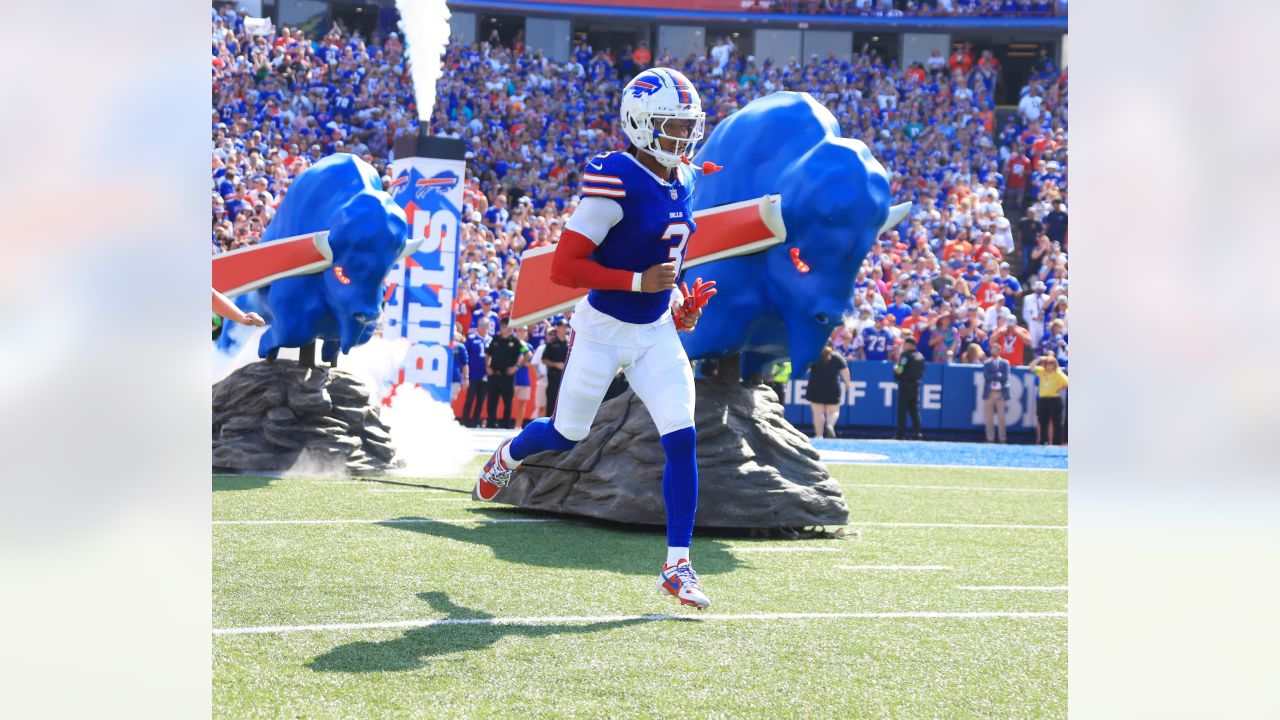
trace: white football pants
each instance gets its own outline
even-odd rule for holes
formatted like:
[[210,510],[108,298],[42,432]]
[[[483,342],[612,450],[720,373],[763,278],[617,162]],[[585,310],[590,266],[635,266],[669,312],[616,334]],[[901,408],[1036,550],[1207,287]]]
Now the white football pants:
[[597,310],[584,299],[576,305],[570,325],[573,331],[569,353],[553,419],[554,428],[567,439],[576,441],[585,438],[603,399],[619,368],[623,370],[632,389],[645,405],[661,435],[693,426],[694,388],[692,369],[669,312],[653,323],[642,325],[623,322]]

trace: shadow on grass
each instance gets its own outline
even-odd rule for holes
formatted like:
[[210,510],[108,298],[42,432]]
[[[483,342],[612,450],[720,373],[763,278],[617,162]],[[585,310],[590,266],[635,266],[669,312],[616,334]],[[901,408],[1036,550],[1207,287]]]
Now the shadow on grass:
[[[563,569],[568,568],[585,569],[632,575],[652,575],[656,583],[666,552],[666,539],[662,529],[578,521],[569,522],[483,523],[472,526],[435,522],[386,522],[384,527],[489,547],[495,559],[524,565]],[[733,571],[743,564],[718,539],[694,536],[692,559],[700,575],[709,575]],[[476,514],[477,518],[530,518],[527,513],[504,512],[499,510],[486,510]]]
[[230,491],[260,489],[268,486],[275,478],[267,476],[241,475],[219,475],[215,474],[212,479],[214,491]]
[[423,667],[430,658],[461,652],[486,649],[507,636],[538,638],[554,635],[591,633],[632,625],[671,619],[662,616],[576,624],[552,624],[526,625],[489,623],[493,616],[455,604],[443,592],[424,592],[418,594],[434,611],[447,614],[447,619],[461,624],[443,624],[411,629],[399,638],[382,642],[354,642],[336,647],[308,662],[306,666],[314,671],[359,673],[414,670]]

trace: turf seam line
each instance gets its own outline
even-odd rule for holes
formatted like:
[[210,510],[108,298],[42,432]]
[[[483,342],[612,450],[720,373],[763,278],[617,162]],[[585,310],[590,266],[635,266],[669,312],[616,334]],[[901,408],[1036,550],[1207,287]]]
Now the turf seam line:
[[924,611],[900,612],[800,613],[757,613],[723,614],[704,613],[684,615],[657,614],[637,615],[499,617],[424,619],[382,622],[321,624],[288,626],[263,626],[212,628],[213,635],[278,634],[304,632],[414,628],[457,625],[527,625],[576,624],[633,621],[733,621],[746,620],[769,621],[778,620],[871,619],[1049,619],[1067,618],[1067,613],[1062,611],[1032,612],[994,612],[982,611],[958,612]]

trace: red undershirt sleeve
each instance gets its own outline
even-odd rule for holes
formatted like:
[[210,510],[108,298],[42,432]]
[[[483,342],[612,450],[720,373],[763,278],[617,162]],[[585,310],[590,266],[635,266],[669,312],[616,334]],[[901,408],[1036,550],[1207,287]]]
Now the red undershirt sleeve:
[[553,255],[550,279],[553,283],[566,287],[585,289],[604,290],[634,291],[638,274],[630,271],[605,267],[590,258],[591,253],[598,247],[588,236],[566,228],[562,233]]

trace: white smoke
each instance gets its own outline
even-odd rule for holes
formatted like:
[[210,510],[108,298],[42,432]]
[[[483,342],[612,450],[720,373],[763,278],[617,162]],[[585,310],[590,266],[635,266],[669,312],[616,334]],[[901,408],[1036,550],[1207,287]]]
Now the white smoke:
[[[381,419],[389,426],[393,444],[396,449],[394,476],[437,477],[455,475],[474,455],[473,443],[466,430],[457,423],[450,405],[436,400],[426,391],[413,384],[397,387],[390,406],[382,406]],[[407,338],[377,336],[352,350],[350,354],[339,356],[338,367],[359,377],[379,400],[386,399],[399,381],[399,373],[411,344]],[[257,361],[257,348],[262,329],[241,327],[247,337],[235,355],[214,349],[213,382],[217,383],[235,370]],[[330,476],[346,474],[344,465],[329,458],[314,457],[305,453],[286,474],[292,476]],[[283,359],[297,359],[298,349],[282,348],[278,356]]]
[[396,5],[401,17],[399,26],[404,36],[407,54],[411,62],[410,69],[414,86],[415,99],[420,123],[426,126],[432,114],[436,95],[436,84],[442,73],[442,57],[447,46],[450,34],[449,19],[451,15],[445,0],[397,0]]
[[[436,400],[426,391],[415,385],[403,384],[397,388],[390,405],[382,408],[381,419],[389,426],[393,444],[397,451],[395,461],[398,467],[392,474],[403,476],[439,477],[454,474],[469,461],[474,453],[468,433],[456,422],[450,405]],[[339,366],[362,377],[379,398],[386,398],[399,380],[399,374],[412,343],[406,338],[376,336],[367,343],[352,349],[349,355],[341,356]]]
[[[223,319],[223,333],[233,333],[235,338],[242,341],[233,353],[214,347],[212,363],[212,383],[216,384],[238,369],[259,360],[257,353],[260,339],[265,332],[265,328],[239,326],[232,321]],[[293,351],[295,359],[297,350]]]

